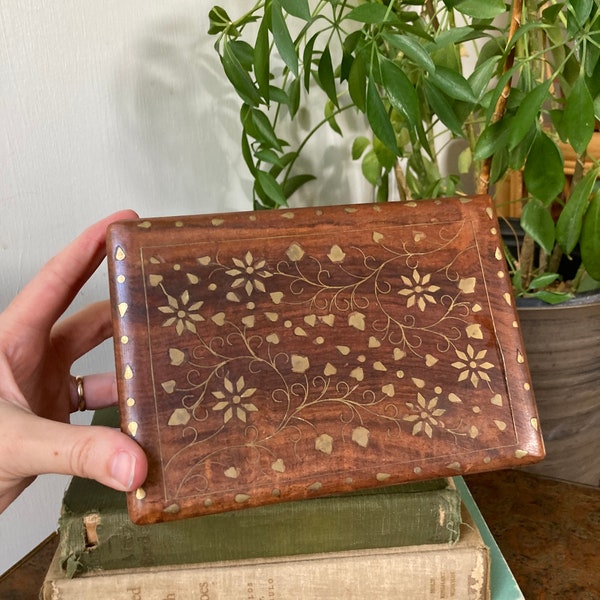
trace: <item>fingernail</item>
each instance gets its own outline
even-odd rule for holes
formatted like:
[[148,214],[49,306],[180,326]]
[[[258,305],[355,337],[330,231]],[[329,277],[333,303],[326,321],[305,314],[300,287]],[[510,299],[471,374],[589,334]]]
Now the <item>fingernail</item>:
[[136,460],[135,456],[123,451],[119,451],[114,457],[111,464],[111,475],[113,479],[127,491],[131,489],[134,479]]

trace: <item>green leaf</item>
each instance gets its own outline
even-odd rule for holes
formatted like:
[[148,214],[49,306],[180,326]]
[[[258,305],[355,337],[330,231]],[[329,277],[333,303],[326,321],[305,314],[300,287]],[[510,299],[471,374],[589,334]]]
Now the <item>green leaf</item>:
[[536,290],[534,289],[544,288],[551,285],[559,279],[559,274],[555,273],[548,272],[541,275],[532,279],[529,286],[529,289]]
[[242,134],[241,143],[242,156],[247,166],[250,173],[254,176],[256,172],[256,167],[254,163],[253,158],[251,147],[246,131],[244,130]]
[[282,11],[280,0],[272,0],[271,9],[271,25],[274,42],[284,62],[290,71],[297,77],[298,75],[298,56],[296,52],[294,44],[286,24]]
[[362,113],[366,112],[366,98],[367,70],[366,65],[362,55],[358,54],[355,58],[350,69],[348,84],[349,95],[356,106]]
[[389,43],[393,47],[399,50],[415,64],[427,72],[432,73],[436,70],[435,64],[417,37],[409,35],[402,35],[385,32],[382,35],[383,39]]
[[444,125],[455,135],[459,137],[464,137],[462,130],[462,123],[456,114],[447,96],[441,92],[438,88],[429,83],[428,80],[424,80],[424,89],[426,98],[433,111]]
[[258,106],[261,100],[261,96],[248,73],[242,66],[240,62],[231,48],[230,42],[226,41],[223,45],[223,53],[221,60],[224,71],[236,91],[245,103],[251,106]]
[[271,174],[262,170],[258,170],[256,173],[257,182],[260,186],[268,198],[277,206],[287,206],[287,201],[281,186]]
[[529,192],[545,204],[552,202],[563,190],[565,182],[563,158],[556,144],[542,131],[538,131],[527,158],[523,173],[524,181]]
[[474,69],[473,73],[469,76],[468,81],[475,97],[480,101],[493,77],[500,59],[497,55],[492,57],[483,62]]
[[263,112],[256,108],[251,109],[251,119],[259,135],[258,140],[263,146],[271,147],[281,151],[281,146],[276,134],[271,123],[268,118]]
[[313,55],[315,43],[318,37],[318,33],[315,33],[309,40],[306,44],[303,53],[303,63],[304,79],[303,83],[306,90],[309,91],[310,87],[310,78],[312,65]]
[[300,174],[291,177],[284,181],[283,186],[283,193],[286,198],[290,198],[292,194],[296,191],[302,186],[311,181],[316,179],[314,175],[308,174]]
[[584,215],[588,207],[590,196],[600,171],[600,167],[596,167],[588,171],[584,176],[572,189],[569,197],[560,215],[556,225],[556,240],[566,255],[570,255],[579,241],[582,229]]
[[252,70],[254,62],[254,48],[249,43],[242,40],[234,40],[230,42],[231,50],[235,55],[244,69],[248,72]]
[[384,22],[388,13],[388,8],[382,4],[380,4],[373,2],[368,2],[353,9],[346,15],[346,19],[368,24],[378,24]]
[[285,11],[291,15],[295,16],[306,21],[311,21],[311,14],[309,5],[308,0],[280,0],[282,6]]
[[341,136],[344,136],[341,129],[335,118],[336,114],[336,106],[329,99],[325,104],[324,111],[324,115],[327,120],[328,124],[330,128]]
[[563,121],[563,126],[568,139],[579,156],[584,153],[593,135],[595,121],[594,110],[594,103],[586,83],[584,77],[580,76],[573,86],[571,91],[566,100]]
[[301,84],[299,79],[293,79],[290,83],[287,93],[289,101],[288,105],[289,107],[290,118],[293,119],[297,113],[300,105],[301,93]]
[[534,240],[546,253],[550,254],[554,246],[555,238],[554,222],[551,213],[542,202],[534,198],[525,203],[522,212],[520,220],[521,225],[526,233],[531,236]]
[[575,19],[575,23],[573,26],[576,28],[583,27],[590,16],[591,12],[594,7],[594,0],[572,0],[568,3],[569,7],[569,12]]
[[[225,9],[219,6],[214,6],[209,13],[209,28],[208,33],[212,35],[220,33],[226,30],[231,23],[231,20]],[[231,35],[240,34],[236,31],[230,31]]]
[[361,168],[363,175],[371,185],[375,186],[379,184],[382,168],[381,166],[375,152],[372,150],[365,155],[361,164]]
[[600,191],[596,192],[589,205],[584,217],[580,241],[580,248],[583,265],[590,276],[594,279],[600,281]]
[[382,84],[390,104],[398,111],[404,114],[412,129],[416,128],[420,119],[419,104],[417,93],[411,82],[400,67],[390,60],[384,59],[381,62],[381,70]]
[[509,145],[510,150],[514,149],[526,136],[536,122],[543,102],[547,99],[550,86],[553,82],[549,80],[538,85],[525,96],[519,106],[515,115],[510,124]]
[[366,112],[367,118],[374,133],[394,154],[399,155],[399,151],[396,140],[395,133],[384,105],[379,95],[375,84],[372,78],[369,78],[367,83]]
[[510,151],[508,157],[509,161],[508,165],[510,169],[517,171],[521,170],[530,151],[533,142],[537,134],[537,123],[534,123],[526,134],[523,140],[514,148]]
[[505,145],[503,146],[492,156],[490,172],[490,183],[496,183],[503,177],[507,170],[509,161],[508,156],[508,151]]
[[560,13],[563,7],[559,2],[558,4],[551,5],[546,8],[542,10],[542,20],[546,23],[553,24],[556,20]]
[[506,146],[510,132],[509,119],[503,119],[490,125],[483,130],[477,140],[474,150],[474,160],[482,160],[490,157]]
[[255,157],[261,161],[270,164],[275,165],[281,169],[282,164],[279,155],[271,149],[265,148],[255,152]]
[[[269,88],[269,92],[270,100],[278,104],[290,106],[290,98],[286,92],[282,89],[276,86],[270,85]],[[292,83],[299,81],[292,78]]]
[[330,100],[335,106],[338,106],[337,92],[334,73],[330,51],[328,46],[326,46],[322,53],[321,57],[318,64],[318,75],[321,88],[323,89]]
[[567,143],[567,136],[566,131],[563,124],[564,120],[564,110],[560,109],[552,109],[548,111],[551,119],[552,124],[560,138],[563,142]]
[[258,30],[254,48],[253,65],[256,83],[260,92],[267,103],[270,99],[269,88],[270,90],[270,54],[269,31],[269,20],[265,17],[262,21]]
[[365,150],[369,147],[370,143],[369,139],[363,136],[359,136],[353,141],[351,155],[352,153],[352,159],[355,160],[359,159],[363,154]]
[[554,292],[545,290],[541,290],[532,295],[536,298],[548,304],[554,305],[559,304],[566,301],[573,297],[573,294],[566,292]]
[[459,12],[465,15],[478,19],[491,19],[505,12],[506,8],[504,0],[444,0],[444,4],[450,8],[454,8]]
[[296,159],[299,153],[294,151],[286,153],[280,156],[278,164],[274,164],[269,171],[269,172],[273,177],[277,178],[283,169]]
[[471,103],[476,103],[477,99],[474,94],[468,81],[459,73],[446,67],[437,66],[435,73],[429,75],[429,80],[449,97],[458,100]]
[[373,141],[373,149],[377,156],[379,162],[384,169],[389,172],[393,169],[396,162],[396,155],[392,152],[376,137]]

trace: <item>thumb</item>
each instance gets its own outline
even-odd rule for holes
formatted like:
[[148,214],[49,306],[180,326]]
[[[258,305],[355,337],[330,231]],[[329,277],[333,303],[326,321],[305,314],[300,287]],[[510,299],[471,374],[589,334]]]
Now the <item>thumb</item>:
[[114,428],[95,426],[74,425],[44,419],[28,412],[20,411],[21,415],[14,431],[20,431],[20,443],[16,445],[19,452],[12,457],[13,465],[12,470],[18,470],[23,478],[45,473],[58,473],[93,479],[107,486],[120,491],[129,491],[140,486],[145,479],[147,472],[147,459],[141,447],[126,435]]

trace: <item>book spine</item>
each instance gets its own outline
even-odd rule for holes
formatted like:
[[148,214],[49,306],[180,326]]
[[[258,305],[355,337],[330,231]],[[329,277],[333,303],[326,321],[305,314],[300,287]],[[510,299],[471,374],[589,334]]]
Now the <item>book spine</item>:
[[405,598],[413,600],[453,599],[458,600],[487,600],[489,596],[488,578],[489,560],[487,549],[482,543],[465,547],[439,546],[414,547],[409,553],[399,549],[338,554],[335,558],[325,555],[313,556],[302,559],[279,560],[211,565],[185,568],[178,567],[137,571],[118,571],[71,579],[47,579],[43,591],[43,600],[79,600],[83,598],[122,600],[304,600],[357,600],[374,599],[381,600]]
[[453,488],[420,493],[395,492],[324,498],[207,516],[186,521],[140,526],[131,523],[124,509],[89,514],[82,519],[82,515],[64,516],[60,521],[62,561],[71,565],[70,572],[82,572],[100,568],[105,570],[178,564],[296,555],[380,547],[387,547],[454,542],[458,537],[460,521],[460,494]]

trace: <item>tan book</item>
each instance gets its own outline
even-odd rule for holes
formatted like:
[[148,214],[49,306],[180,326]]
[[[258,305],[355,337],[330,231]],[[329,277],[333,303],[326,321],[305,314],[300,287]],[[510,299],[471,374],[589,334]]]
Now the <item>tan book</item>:
[[474,197],[403,203],[369,204],[128,221],[112,225],[107,240],[122,428],[140,443],[149,458],[149,474],[144,486],[128,495],[129,513],[135,522],[148,523],[260,505],[529,463],[541,459],[544,451],[498,223],[489,197]]
[[451,545],[439,544],[338,552],[265,559],[256,559],[178,566],[92,572],[70,579],[61,568],[60,553],[56,554],[43,585],[42,600],[80,600],[87,597],[102,600],[308,600],[385,600],[389,599],[432,600],[488,600],[490,596],[489,586],[490,566],[489,551],[469,514],[465,512],[459,541]]

